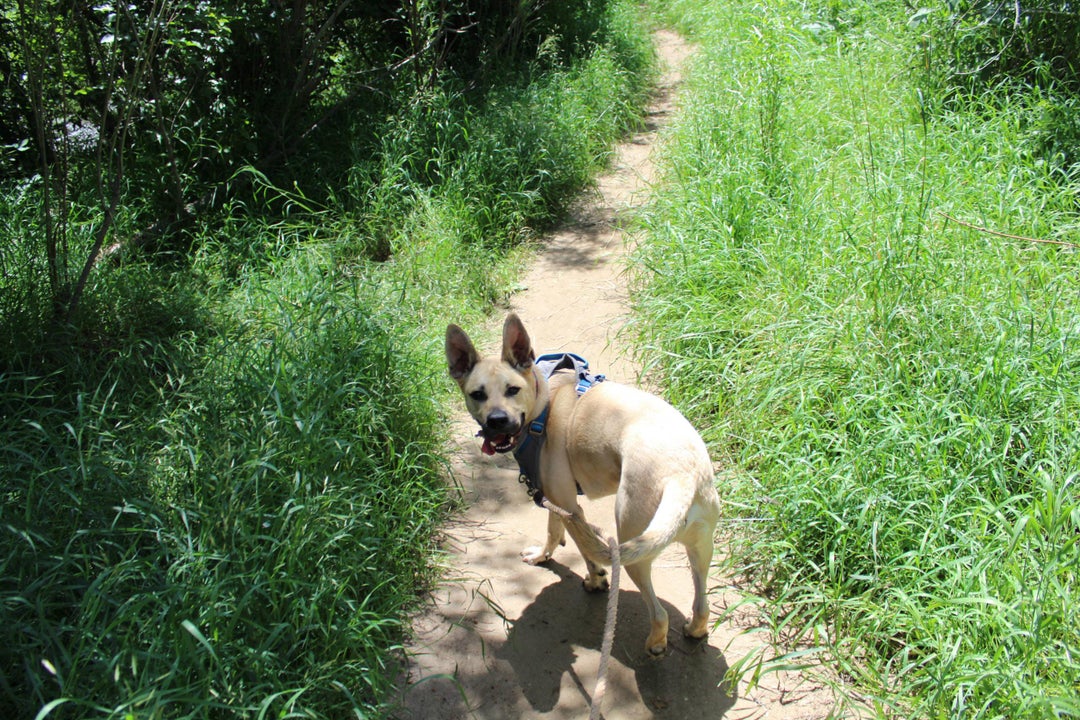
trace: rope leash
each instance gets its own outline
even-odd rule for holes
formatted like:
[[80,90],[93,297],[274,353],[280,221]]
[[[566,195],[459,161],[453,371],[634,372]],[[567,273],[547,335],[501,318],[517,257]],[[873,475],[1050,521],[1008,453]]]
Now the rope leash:
[[[619,545],[614,537],[609,536],[607,540],[611,555],[611,574],[605,621],[597,679],[591,704],[589,720],[600,720],[601,708],[607,684],[607,670],[612,650],[617,617],[620,570]],[[542,505],[547,509],[565,519],[573,519],[575,516],[564,509],[555,505],[545,498]],[[588,524],[597,537],[602,537],[603,533],[596,525]]]

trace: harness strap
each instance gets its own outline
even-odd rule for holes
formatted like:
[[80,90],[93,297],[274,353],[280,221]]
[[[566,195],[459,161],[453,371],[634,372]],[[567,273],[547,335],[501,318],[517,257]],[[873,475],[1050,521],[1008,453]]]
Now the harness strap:
[[536,365],[548,380],[556,371],[565,369],[574,371],[578,378],[576,389],[577,395],[581,395],[594,385],[607,379],[603,374],[592,374],[589,370],[588,361],[576,353],[548,353],[537,358]]
[[521,443],[514,449],[513,454],[519,465],[519,482],[525,484],[527,493],[538,506],[542,507],[544,498],[540,482],[539,460],[542,449],[546,439],[546,424],[549,408],[545,407],[542,413],[530,423],[526,434]]
[[[544,499],[540,477],[539,459],[546,437],[546,426],[550,406],[546,406],[538,417],[529,423],[526,435],[512,453],[519,464],[519,481],[526,486],[527,493],[539,507],[543,507]],[[594,385],[607,379],[602,374],[594,375],[588,371],[588,361],[574,353],[548,353],[540,356],[534,363],[547,380],[557,371],[564,369],[573,370],[577,376],[576,392],[579,397]],[[578,484],[578,495],[584,495],[583,491]]]

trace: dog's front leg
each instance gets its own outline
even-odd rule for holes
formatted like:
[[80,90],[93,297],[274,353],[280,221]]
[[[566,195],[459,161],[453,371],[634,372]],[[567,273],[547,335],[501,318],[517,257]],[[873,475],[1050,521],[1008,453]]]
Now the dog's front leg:
[[547,539],[544,546],[531,546],[524,549],[521,553],[522,560],[528,564],[535,565],[545,562],[551,558],[556,547],[565,544],[565,528],[562,520],[553,513],[548,512]]
[[568,524],[567,528],[578,547],[586,564],[587,575],[583,582],[585,589],[590,592],[603,592],[609,590],[609,582],[606,569],[598,562],[594,560],[589,549],[596,543],[603,545],[603,541],[589,529],[582,529],[583,527],[587,528],[582,511],[578,508],[577,512],[580,517],[580,525]]

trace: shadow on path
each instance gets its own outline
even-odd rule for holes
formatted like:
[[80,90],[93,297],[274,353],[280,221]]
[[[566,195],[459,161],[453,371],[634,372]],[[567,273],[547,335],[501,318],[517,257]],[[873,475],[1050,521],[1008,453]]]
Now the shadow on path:
[[[547,586],[512,625],[505,644],[495,649],[495,656],[508,662],[531,708],[543,714],[556,708],[568,674],[581,707],[590,705],[596,676],[579,677],[574,664],[583,648],[600,652],[607,602],[606,593],[587,593],[582,586],[582,578],[560,563],[548,562],[546,566],[560,577],[559,582]],[[640,593],[620,588],[618,614],[613,655],[621,667],[611,666],[604,706],[609,710],[608,717],[620,717],[616,699],[638,695],[657,718],[718,718],[734,704],[734,698],[725,692],[721,682],[728,667],[720,651],[703,641],[686,640],[677,630],[671,631],[669,655],[660,659],[649,657],[643,648],[648,623]],[[665,601],[673,629],[681,627],[687,618]],[[620,584],[628,580],[624,574]]]

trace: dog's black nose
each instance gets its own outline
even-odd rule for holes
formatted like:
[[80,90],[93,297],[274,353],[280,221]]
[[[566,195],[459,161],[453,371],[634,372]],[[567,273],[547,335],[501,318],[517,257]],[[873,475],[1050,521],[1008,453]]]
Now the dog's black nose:
[[498,432],[503,432],[514,429],[512,421],[510,417],[505,411],[499,410],[494,410],[488,415],[486,423],[487,428],[491,431]]

